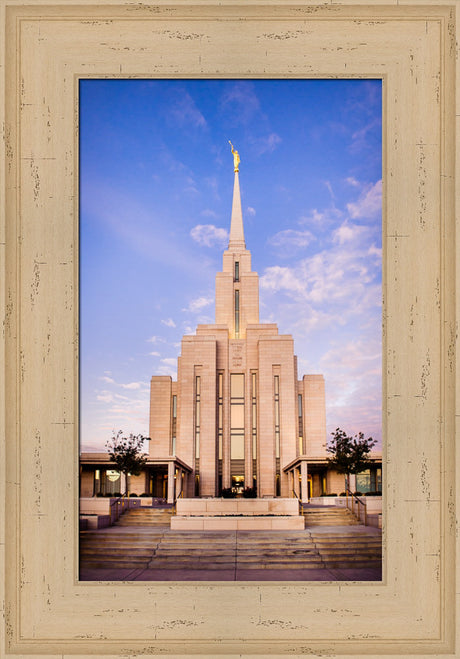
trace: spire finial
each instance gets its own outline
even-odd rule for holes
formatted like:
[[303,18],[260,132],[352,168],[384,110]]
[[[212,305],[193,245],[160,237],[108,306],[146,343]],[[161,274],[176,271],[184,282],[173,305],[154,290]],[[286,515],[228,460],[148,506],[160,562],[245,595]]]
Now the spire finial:
[[229,139],[229,143],[232,149],[232,153],[234,157],[234,173],[239,172],[239,168],[240,158],[238,151],[235,150],[230,140]]

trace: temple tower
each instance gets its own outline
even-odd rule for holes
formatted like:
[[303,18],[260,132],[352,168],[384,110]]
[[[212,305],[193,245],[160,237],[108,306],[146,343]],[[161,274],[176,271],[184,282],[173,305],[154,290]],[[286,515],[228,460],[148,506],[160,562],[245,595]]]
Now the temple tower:
[[[239,179],[239,154],[231,145],[234,161],[234,183],[228,248],[224,251],[222,271],[216,274],[215,324],[199,325],[194,336],[183,336],[177,383],[160,376],[152,377],[151,391],[150,456],[158,459],[166,450],[190,468],[186,496],[219,496],[223,488],[232,488],[239,493],[245,488],[255,488],[259,497],[293,496],[292,472],[283,468],[294,463],[308,449],[322,453],[326,442],[324,380],[321,376],[306,376],[298,382],[296,360],[292,335],[279,335],[277,324],[260,324],[258,274],[252,271],[250,251],[246,249]],[[304,481],[307,477],[306,463],[303,467]]]

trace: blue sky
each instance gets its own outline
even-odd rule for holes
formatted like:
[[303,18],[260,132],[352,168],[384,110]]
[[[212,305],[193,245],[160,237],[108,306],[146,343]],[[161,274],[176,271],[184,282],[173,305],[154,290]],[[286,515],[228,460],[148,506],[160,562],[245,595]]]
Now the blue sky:
[[214,323],[214,284],[228,240],[233,186],[233,161],[229,139],[241,156],[240,179],[246,246],[252,252],[252,267],[260,276],[260,322],[277,322],[281,333],[293,334],[300,376],[309,373],[325,374],[328,436],[338,426],[353,434],[359,431],[381,440],[381,82],[372,80],[84,80],[80,82],[80,352],[81,450],[103,450],[114,429],[148,435],[149,385],[151,375],[175,375],[182,335],[194,333],[197,323]]

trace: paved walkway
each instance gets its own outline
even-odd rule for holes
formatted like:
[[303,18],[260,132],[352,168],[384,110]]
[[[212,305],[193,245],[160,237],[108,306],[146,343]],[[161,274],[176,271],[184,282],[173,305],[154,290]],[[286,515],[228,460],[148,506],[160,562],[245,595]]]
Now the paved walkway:
[[80,576],[81,581],[191,581],[195,582],[242,581],[287,582],[310,581],[381,581],[381,570],[376,568],[319,569],[297,570],[258,570],[254,569],[248,570],[201,570],[167,570],[139,569],[135,570],[119,569],[90,569],[82,570]]

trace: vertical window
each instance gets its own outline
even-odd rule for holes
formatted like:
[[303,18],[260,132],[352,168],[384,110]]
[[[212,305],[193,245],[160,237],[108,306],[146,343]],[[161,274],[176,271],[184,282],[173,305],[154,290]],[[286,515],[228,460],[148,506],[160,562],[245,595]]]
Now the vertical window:
[[299,453],[301,456],[304,452],[303,441],[303,424],[302,401],[302,395],[298,393],[298,425]]
[[235,337],[239,339],[240,323],[240,307],[239,290],[235,290]]
[[201,393],[200,388],[201,390],[200,376],[196,376],[196,380],[195,385],[196,385],[195,396],[195,458],[200,458],[200,413]]
[[279,375],[274,375],[274,406],[275,428],[275,457],[278,458],[280,457],[280,410],[279,387]]
[[222,461],[222,456],[223,448],[222,450],[223,442],[223,373],[219,373],[218,376],[218,459]]
[[239,282],[240,281],[239,272],[239,263],[240,262],[236,261],[234,267],[234,280],[235,282]]
[[171,454],[175,456],[176,450],[176,444],[177,422],[177,395],[173,395],[172,400],[172,439]]
[[256,388],[257,384],[257,380],[256,373],[252,373],[251,376],[252,380],[251,387],[251,414],[252,436],[252,456],[254,460],[257,458],[257,392]]
[[244,374],[230,374],[230,426],[231,444],[230,449],[231,455],[231,459],[244,459]]
[[101,492],[101,485],[100,470],[96,469],[94,473],[93,495],[93,496]]

